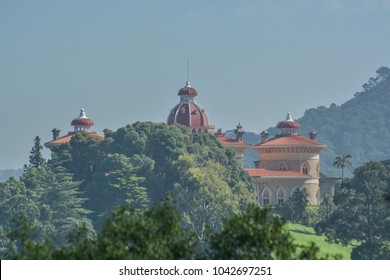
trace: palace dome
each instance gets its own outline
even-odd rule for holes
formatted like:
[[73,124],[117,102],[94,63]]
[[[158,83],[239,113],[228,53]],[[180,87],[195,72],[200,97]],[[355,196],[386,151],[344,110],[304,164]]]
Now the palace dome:
[[210,125],[209,122],[208,117],[204,109],[199,105],[198,105],[194,99],[198,94],[196,90],[190,86],[190,84],[187,80],[186,86],[179,90],[178,94],[180,97],[180,101],[175,107],[171,109],[167,119],[167,124],[171,125],[174,124],[180,124],[186,126],[190,131],[195,132],[204,132],[209,133],[213,132],[214,126]]
[[281,134],[278,135],[280,136],[285,136],[298,135],[298,133],[297,133],[300,128],[300,124],[296,121],[292,119],[291,113],[287,113],[287,116],[285,120],[280,122],[277,124],[277,128],[281,130]]
[[178,93],[179,96],[190,96],[194,97],[198,95],[197,90],[192,87],[191,86],[189,81],[187,81],[185,87],[181,88]]
[[292,113],[287,113],[287,115],[286,120],[279,122],[277,126],[278,129],[300,129],[300,124],[296,121],[292,119],[291,114]]
[[84,109],[80,109],[80,113],[79,117],[72,120],[71,125],[75,127],[75,128],[82,127],[90,127],[94,125],[94,124],[93,120],[87,117],[86,117]]

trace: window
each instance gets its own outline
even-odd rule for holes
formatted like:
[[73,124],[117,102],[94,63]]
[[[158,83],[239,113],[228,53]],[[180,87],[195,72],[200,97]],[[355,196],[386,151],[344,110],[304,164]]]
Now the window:
[[285,162],[281,162],[279,165],[279,170],[287,170],[288,168],[287,164]]
[[278,205],[282,205],[283,204],[285,200],[285,196],[283,191],[281,190],[279,190],[278,193]]
[[263,206],[269,205],[270,203],[270,195],[268,190],[264,190],[263,193]]
[[303,166],[302,169],[302,173],[308,175],[310,171],[310,167],[309,163],[306,162]]

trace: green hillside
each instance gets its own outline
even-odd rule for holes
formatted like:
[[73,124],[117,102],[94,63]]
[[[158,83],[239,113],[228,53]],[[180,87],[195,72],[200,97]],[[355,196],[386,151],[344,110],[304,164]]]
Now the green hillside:
[[[352,99],[340,105],[332,104],[328,107],[322,106],[306,110],[303,117],[299,118],[298,121],[301,125],[300,134],[307,135],[311,130],[316,130],[318,134],[317,140],[322,143],[326,144],[327,148],[321,152],[321,172],[327,176],[340,176],[340,172],[333,165],[334,159],[343,152],[352,155],[353,166],[346,168],[345,173],[350,177],[354,168],[368,161],[381,161],[389,158],[390,150],[390,69],[386,67],[381,67],[376,72],[376,77],[370,78],[368,82],[363,85],[363,91],[355,93]],[[259,136],[253,133],[246,133],[243,140],[252,143],[258,143],[260,138]],[[244,162],[247,167],[252,166],[254,160],[257,156],[254,151],[247,151],[248,159]],[[275,128],[269,128],[270,136],[276,135],[279,131]]]
[[320,249],[320,256],[325,257],[327,253],[330,256],[337,255],[341,255],[343,259],[350,259],[351,249],[352,251],[352,246],[348,246],[346,247],[339,244],[330,243],[326,242],[325,237],[316,235],[313,228],[297,224],[287,224],[287,227],[290,231],[297,244],[306,245],[313,241]]

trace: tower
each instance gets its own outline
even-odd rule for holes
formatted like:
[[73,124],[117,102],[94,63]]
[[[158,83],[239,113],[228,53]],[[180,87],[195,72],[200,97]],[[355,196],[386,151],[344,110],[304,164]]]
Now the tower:
[[175,107],[171,109],[167,119],[167,124],[171,125],[174,124],[180,124],[186,126],[190,131],[194,133],[198,132],[213,133],[214,131],[214,126],[209,124],[208,116],[205,111],[201,106],[197,104],[195,98],[198,94],[195,88],[191,86],[189,81],[187,81],[185,86],[179,90],[178,94],[180,98],[179,103]]
[[278,123],[277,127],[281,131],[273,138],[268,140],[268,135],[265,131],[262,136],[262,142],[252,147],[258,152],[260,159],[257,169],[247,169],[248,174],[256,179],[258,190],[257,194],[260,204],[279,204],[291,197],[295,189],[304,187],[307,191],[310,204],[316,205],[320,203],[320,190],[319,186],[320,168],[320,151],[326,147],[326,146],[314,140],[312,134],[310,139],[299,134],[300,124],[292,118],[291,113],[287,113],[286,119]]

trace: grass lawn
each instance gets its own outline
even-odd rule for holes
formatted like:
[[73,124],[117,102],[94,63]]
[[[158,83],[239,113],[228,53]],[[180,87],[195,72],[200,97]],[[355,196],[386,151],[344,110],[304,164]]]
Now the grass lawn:
[[342,259],[350,259],[350,254],[353,246],[343,246],[340,244],[329,243],[325,241],[325,236],[320,236],[316,235],[313,228],[297,224],[287,223],[287,227],[290,231],[292,236],[297,244],[308,244],[313,241],[320,249],[320,256],[326,257],[325,256],[327,253],[331,256],[337,254],[341,255]]

